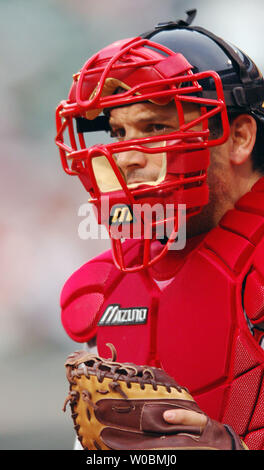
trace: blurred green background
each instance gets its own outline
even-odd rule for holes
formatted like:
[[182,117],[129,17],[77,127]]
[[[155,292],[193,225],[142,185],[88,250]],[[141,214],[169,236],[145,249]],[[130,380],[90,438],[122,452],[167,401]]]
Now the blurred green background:
[[55,134],[54,113],[57,102],[67,97],[73,73],[77,72],[89,56],[109,43],[121,38],[131,37],[149,29],[161,21],[185,18],[186,9],[199,8],[195,23],[205,27],[240,47],[252,57],[263,72],[264,68],[263,43],[263,22],[264,4],[262,0],[223,0],[219,2],[204,0],[82,0],[0,0],[0,53],[1,67],[0,82],[1,104],[0,124],[1,144],[1,189],[0,250],[1,254],[0,309],[1,394],[0,403],[0,449],[59,449],[73,449],[74,434],[69,412],[64,414],[61,410],[68,388],[65,377],[64,362],[67,355],[82,346],[68,339],[60,323],[59,297],[62,286],[71,273],[93,256],[109,247],[109,241],[83,241],[78,236],[78,207],[88,199],[78,180],[67,176],[62,170],[54,140]]

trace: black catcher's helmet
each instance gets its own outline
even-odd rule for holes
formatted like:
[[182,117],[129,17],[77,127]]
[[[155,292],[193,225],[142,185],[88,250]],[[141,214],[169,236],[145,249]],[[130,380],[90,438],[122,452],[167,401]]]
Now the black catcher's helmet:
[[[160,23],[151,31],[141,34],[140,36],[167,47],[175,52],[180,52],[193,66],[194,73],[212,69],[218,73],[222,81],[227,109],[229,113],[236,112],[246,112],[252,114],[256,119],[260,119],[264,124],[264,109],[261,107],[264,99],[264,81],[261,73],[253,61],[243,52],[235,46],[225,41],[202,27],[191,26],[196,14],[196,10],[188,10],[186,21],[180,20],[164,23]],[[214,93],[214,86],[213,81],[208,81],[203,83],[203,97],[212,97]]]

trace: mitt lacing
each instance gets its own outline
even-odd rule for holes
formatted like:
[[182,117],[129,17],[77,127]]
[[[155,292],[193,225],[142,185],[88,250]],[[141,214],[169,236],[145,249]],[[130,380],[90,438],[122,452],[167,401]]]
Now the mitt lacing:
[[[170,393],[172,387],[177,389],[177,391],[182,392],[182,390],[189,391],[185,388],[175,383],[173,384],[164,382],[158,383],[155,377],[154,371],[150,368],[143,366],[136,367],[132,364],[123,364],[115,361],[117,354],[114,345],[108,342],[107,345],[111,351],[111,358],[105,360],[95,355],[83,352],[77,352],[70,357],[74,361],[68,364],[66,365],[70,366],[67,372],[67,376],[69,381],[74,383],[74,377],[80,377],[84,374],[89,379],[91,375],[95,375],[99,383],[102,383],[105,377],[112,378],[112,382],[109,383],[109,390],[119,392],[123,398],[128,398],[118,382],[120,380],[126,384],[127,388],[131,388],[132,383],[138,383],[143,391],[146,384],[150,384],[156,392],[158,388],[158,384],[160,385],[165,387],[168,393]],[[74,362],[75,357],[77,362]]]
[[[88,376],[90,377],[90,374],[94,374],[97,378],[99,383],[102,383],[105,377],[111,376],[113,380],[109,383],[109,387],[111,391],[115,391],[121,394],[124,398],[128,399],[127,395],[122,389],[118,381],[122,381],[126,384],[127,388],[131,388],[132,384],[137,383],[139,384],[141,389],[143,390],[146,384],[150,384],[156,392],[158,385],[155,378],[154,372],[149,368],[145,368],[143,367],[138,369],[130,365],[125,365],[120,363],[108,361],[109,362],[104,362],[100,361],[93,364],[92,368],[89,368]],[[170,394],[171,391],[171,385],[165,383],[161,385],[163,385]],[[84,367],[80,372],[85,374],[87,377],[87,372]],[[178,390],[181,391],[181,387],[179,385]]]
[[75,391],[70,391],[65,400],[64,403],[62,410],[63,411],[64,411],[65,413],[68,402],[71,402],[72,405],[77,403],[79,398],[79,392]]
[[[154,373],[152,369],[143,366],[138,368],[138,369],[129,364],[122,364],[117,362],[113,362],[109,360],[105,361],[99,360],[99,362],[97,357],[93,356],[89,360],[78,364],[77,368],[73,366],[70,367],[67,374],[69,381],[74,383],[74,377],[80,377],[84,374],[89,379],[91,374],[96,376],[99,383],[102,383],[105,377],[113,378],[112,385],[114,390],[118,387],[117,381],[120,380],[126,383],[127,388],[131,388],[131,383],[139,383],[141,389],[144,389],[146,384],[151,384],[154,390],[157,390],[158,385]],[[185,388],[175,384],[160,383],[158,384],[164,386],[169,394],[171,391],[171,387],[175,388],[180,392]]]

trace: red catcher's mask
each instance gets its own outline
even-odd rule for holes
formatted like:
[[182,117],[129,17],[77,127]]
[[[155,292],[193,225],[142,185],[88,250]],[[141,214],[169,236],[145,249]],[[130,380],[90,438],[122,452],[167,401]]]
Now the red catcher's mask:
[[[90,195],[90,201],[96,209],[98,223],[106,226],[112,242],[114,262],[120,270],[131,272],[149,267],[165,255],[177,237],[179,229],[179,204],[185,205],[187,219],[201,211],[202,207],[208,203],[207,170],[209,163],[209,148],[221,144],[227,140],[229,133],[229,126],[221,80],[215,71],[193,73],[192,67],[182,54],[173,52],[169,49],[146,39],[134,38],[116,42],[103,49],[89,59],[74,77],[68,99],[61,102],[56,111],[56,120],[57,130],[56,143],[59,148],[62,165],[68,175],[77,175]],[[89,146],[86,142],[85,132],[109,130],[107,110],[116,107],[124,106],[147,101],[163,107],[174,100],[179,123],[179,129],[166,134]],[[139,184],[127,184],[119,167],[115,156],[130,152],[141,152],[145,155],[162,155],[162,166],[159,177],[154,181],[149,181]],[[132,237],[141,238],[143,246],[142,257],[136,265],[127,265],[123,252],[122,239]],[[221,120],[223,130],[220,137],[214,138],[210,135],[208,124],[209,119],[217,114]],[[195,103],[199,111],[198,116],[190,122],[186,122],[183,110],[184,103]],[[152,257],[150,248],[152,240],[158,239],[164,224],[169,224],[170,229],[164,231],[160,251]],[[202,98],[203,84],[207,79],[214,83],[216,92],[214,99]],[[142,206],[152,209],[159,207],[158,216],[156,210],[141,211]]]

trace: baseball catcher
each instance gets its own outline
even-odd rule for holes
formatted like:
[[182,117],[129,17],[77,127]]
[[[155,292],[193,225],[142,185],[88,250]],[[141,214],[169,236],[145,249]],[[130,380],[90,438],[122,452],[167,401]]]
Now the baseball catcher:
[[[68,359],[67,367],[71,388],[69,398],[77,433],[84,448],[211,448],[240,449],[242,440],[249,449],[264,449],[264,352],[264,134],[264,80],[257,66],[247,54],[206,29],[193,25],[196,11],[190,10],[186,19],[164,22],[144,33],[112,43],[91,56],[74,76],[68,98],[59,103],[56,113],[56,140],[63,168],[67,174],[77,177],[86,190],[99,224],[107,228],[113,249],[91,260],[75,272],[66,282],[61,295],[61,317],[63,326],[70,338],[86,346],[97,345],[94,357],[81,352]],[[118,353],[118,361],[100,359],[108,356],[107,342],[114,344]],[[96,145],[89,145],[89,134],[94,131],[103,136]],[[168,420],[168,409],[174,419]]]

